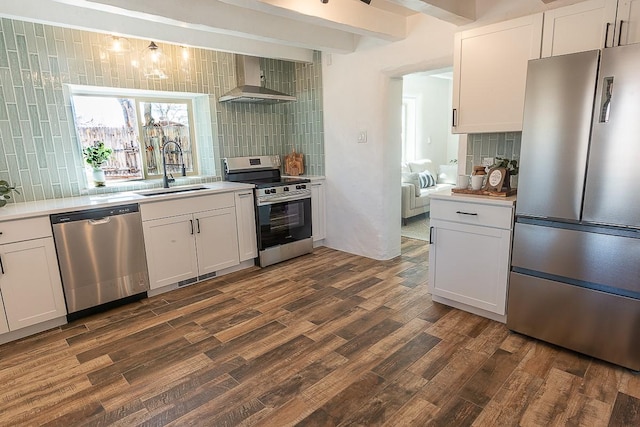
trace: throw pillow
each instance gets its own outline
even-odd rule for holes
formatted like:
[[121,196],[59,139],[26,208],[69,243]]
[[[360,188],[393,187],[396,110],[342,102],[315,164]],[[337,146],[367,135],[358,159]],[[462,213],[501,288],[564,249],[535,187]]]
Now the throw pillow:
[[415,193],[416,197],[420,197],[420,179],[418,173],[403,173],[402,176],[402,183],[412,184],[415,188]]
[[436,185],[436,181],[432,174],[429,171],[419,172],[418,174],[420,182],[420,188],[427,188]]
[[424,172],[431,168],[431,163],[432,163],[430,159],[420,159],[422,160],[417,160],[409,162],[408,161],[408,165],[410,168],[411,172]]

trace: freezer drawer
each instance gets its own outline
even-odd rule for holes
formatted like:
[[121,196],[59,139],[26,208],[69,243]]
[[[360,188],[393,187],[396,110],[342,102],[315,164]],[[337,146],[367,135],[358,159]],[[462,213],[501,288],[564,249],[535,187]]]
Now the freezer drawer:
[[512,268],[528,274],[526,270],[531,271],[535,275],[547,276],[552,275],[558,277],[547,277],[555,280],[580,282],[585,286],[633,297],[640,298],[640,262],[640,238],[636,238],[586,231],[594,228],[574,226],[575,230],[517,222],[515,226],[512,259]]
[[635,370],[640,370],[640,346],[637,339],[637,332],[640,328],[640,300],[605,293],[593,290],[512,272],[509,287],[507,327],[512,330]]

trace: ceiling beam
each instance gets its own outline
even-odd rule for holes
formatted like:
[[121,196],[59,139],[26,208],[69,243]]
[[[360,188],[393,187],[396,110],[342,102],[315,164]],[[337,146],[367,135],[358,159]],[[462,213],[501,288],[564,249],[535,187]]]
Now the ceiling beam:
[[200,28],[194,28],[143,19],[139,17],[125,16],[77,6],[52,0],[22,0],[0,3],[0,16],[3,17],[76,29],[124,36],[190,46],[227,52],[302,62],[313,62],[313,50],[309,48],[290,46],[284,44],[258,40],[231,34],[216,33]]
[[189,0],[188,7],[176,0],[40,0],[56,4],[67,4],[78,8],[98,11],[108,15],[133,18],[161,25],[167,25],[186,30],[195,30],[213,34],[238,37],[258,41],[308,49],[319,50],[336,53],[352,53],[357,45],[357,37],[354,33],[265,13],[236,6],[215,0]]
[[220,0],[220,1],[247,9],[292,19],[365,36],[374,37],[390,41],[398,41],[404,39],[407,33],[406,16],[379,8],[370,6],[360,1],[336,0],[323,3],[317,0],[302,1],[298,0]]
[[476,20],[476,9],[475,0],[387,0],[418,12],[433,16],[447,22],[457,25],[463,25],[468,24]]

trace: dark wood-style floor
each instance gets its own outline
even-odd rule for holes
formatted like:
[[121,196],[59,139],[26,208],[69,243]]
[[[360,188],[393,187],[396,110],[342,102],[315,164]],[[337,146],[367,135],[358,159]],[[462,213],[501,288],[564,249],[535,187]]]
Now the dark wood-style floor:
[[74,322],[64,327],[0,347],[0,425],[73,425],[223,426],[246,425],[275,426],[299,425],[308,426],[423,426],[427,425],[528,426],[640,426],[640,377],[633,372],[509,332],[502,324],[433,303],[427,291],[428,246],[420,240],[403,239],[402,256],[384,263],[320,247],[311,255],[263,269],[254,268],[165,294]]

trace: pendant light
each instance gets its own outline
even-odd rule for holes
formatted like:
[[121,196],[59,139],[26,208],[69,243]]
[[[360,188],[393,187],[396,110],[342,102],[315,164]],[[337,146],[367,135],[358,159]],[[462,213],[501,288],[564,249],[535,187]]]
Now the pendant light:
[[152,41],[148,47],[143,51],[142,58],[143,74],[150,79],[168,79],[167,69],[168,71],[168,59],[165,53]]
[[126,38],[119,36],[113,35],[107,36],[108,50],[109,52],[120,55],[128,52],[131,48],[131,44]]

